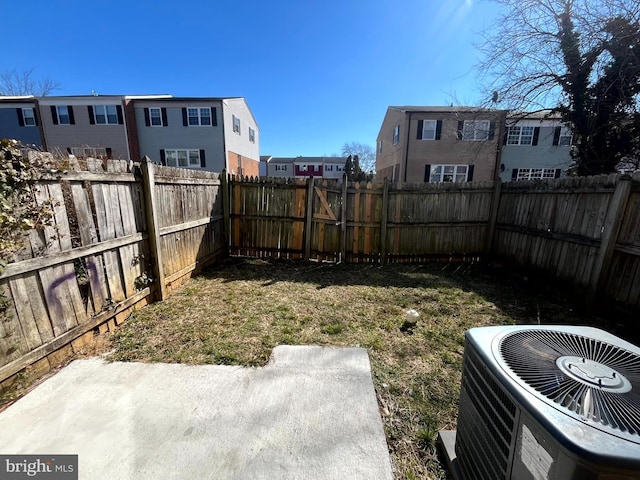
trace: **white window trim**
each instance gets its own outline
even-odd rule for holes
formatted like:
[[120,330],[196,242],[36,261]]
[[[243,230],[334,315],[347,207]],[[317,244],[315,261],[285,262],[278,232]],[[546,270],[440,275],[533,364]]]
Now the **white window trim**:
[[[429,179],[429,183],[462,182],[467,181],[469,173],[469,165],[459,164],[439,164],[435,165],[431,165],[431,169]],[[452,180],[445,180],[445,176],[449,176],[450,175],[454,176]],[[457,177],[464,174],[464,180],[458,180]],[[453,167],[452,172],[445,172],[446,169],[452,167]],[[441,167],[441,171],[439,173],[434,171],[439,167]],[[437,174],[440,178],[434,179],[434,178]]]
[[[163,127],[162,110],[160,107],[149,107],[149,123],[151,127]],[[160,123],[156,125],[156,124],[153,123],[154,116],[151,112],[156,111],[158,112],[158,118]]]
[[253,128],[249,127],[248,126],[249,136],[249,140],[251,143],[255,143],[255,131]]
[[233,130],[236,134],[241,135],[241,123],[240,118],[235,116],[236,115],[232,115],[232,122]]
[[105,147],[71,147],[71,152],[75,157],[80,158],[106,158],[107,153]]
[[[422,136],[421,140],[432,141],[436,139],[437,129],[437,120],[423,120],[423,123]],[[426,128],[428,124],[433,125],[433,129],[428,129]],[[425,132],[433,132],[432,135],[428,136]]]
[[[507,134],[507,141],[506,145],[513,146],[533,146],[533,139],[535,132],[535,127],[528,125],[513,125],[508,127]],[[531,135],[523,135],[523,129],[531,129]],[[530,143],[523,143],[523,137],[530,137]],[[512,129],[517,129],[515,128],[519,129],[519,133],[517,135],[517,141],[516,139],[516,134],[512,133]],[[514,141],[518,143],[511,143]]]
[[[93,105],[93,112],[95,125],[118,125],[117,105]],[[109,122],[109,115],[107,111],[107,107],[113,107],[115,110],[115,122]],[[98,122],[98,109],[103,109],[105,122],[103,123]]]
[[[572,144],[573,137],[571,129],[567,127],[561,127],[560,133],[558,141],[558,146],[571,146]],[[563,138],[566,139],[568,138],[568,142],[565,140],[566,143],[563,143]]]
[[[489,139],[490,129],[490,120],[464,120],[463,126],[462,137],[462,141],[485,141]],[[486,125],[486,129],[482,128],[479,128],[478,124]],[[471,128],[474,136],[470,137],[469,135]],[[477,135],[482,132],[482,136]]]
[[[187,127],[212,127],[212,112],[210,107],[189,106],[186,107],[187,115]],[[191,123],[191,119],[196,117],[190,115],[189,110],[196,110],[198,123]],[[209,119],[209,123],[207,124],[202,123],[202,119],[205,117]],[[202,111],[208,111],[208,115],[202,115]]]
[[[165,164],[168,166],[182,168],[201,168],[200,149],[164,149],[165,155]],[[186,157],[187,161],[187,165],[180,165],[178,160],[179,156],[178,152],[182,153],[185,152]],[[191,154],[194,153],[197,155],[197,163],[192,164],[191,159]],[[175,153],[175,163],[170,165],[169,160],[170,156],[173,160],[173,153]]]
[[287,171],[287,165],[276,164],[275,167],[275,171]]
[[[23,123],[25,127],[35,127],[36,125],[35,116],[35,112],[34,108],[30,107],[22,107],[22,111]],[[29,119],[33,121],[33,123],[28,124],[26,119]],[[30,116],[26,116],[25,112],[30,111]]]
[[393,139],[393,145],[397,145],[399,142],[400,130],[400,126],[398,125],[394,128]]
[[556,168],[519,168],[517,174],[516,181],[533,180],[546,179],[551,179],[555,178]]
[[[58,125],[71,125],[71,120],[68,107],[65,105],[57,105],[56,108],[56,113],[57,117]],[[65,109],[66,113],[62,114],[67,117],[67,121],[62,123],[60,109]]]

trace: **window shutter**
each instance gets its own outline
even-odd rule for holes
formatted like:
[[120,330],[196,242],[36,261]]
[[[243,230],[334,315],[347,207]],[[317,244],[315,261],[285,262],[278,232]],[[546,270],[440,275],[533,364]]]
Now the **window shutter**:
[[533,147],[534,146],[538,145],[539,135],[540,131],[540,127],[535,127],[534,130],[532,142]]
[[554,178],[560,178],[561,174],[561,169],[555,169],[555,174]]
[[19,107],[15,109],[18,117],[18,123],[20,127],[24,127],[24,121],[22,108]]
[[207,167],[206,166],[205,155],[205,151],[204,149],[200,149],[200,166],[203,168]]
[[460,120],[458,121],[457,130],[457,136],[458,140],[462,140],[463,139],[463,135],[464,121]]
[[166,165],[165,149],[160,149],[160,162],[162,165]]
[[489,132],[488,136],[488,140],[494,140],[495,136],[496,122],[494,121],[490,121]]
[[39,126],[39,113],[38,108],[34,107],[33,109],[34,113],[34,118],[35,126]]
[[106,149],[105,147],[105,152],[108,159],[111,159],[112,157],[112,149],[107,147]]
[[122,107],[121,105],[117,105],[116,108],[117,112],[117,116],[118,124],[122,124],[121,125],[124,123],[123,118],[123,114]]
[[183,126],[188,126],[187,110],[186,108],[182,108],[182,112]]
[[503,135],[503,145],[505,145],[507,144],[508,136],[509,127],[505,127]]
[[150,116],[149,109],[147,108],[143,108],[144,112],[145,126],[149,127],[150,125]]
[[440,140],[441,138],[442,130],[443,120],[437,120],[436,125],[435,141],[436,140]]
[[211,107],[211,119],[212,125],[213,127],[217,126],[217,108],[215,107]]
[[557,126],[559,127],[555,127],[554,132],[553,142],[553,146],[558,146],[559,144],[560,135],[561,131],[561,127]]
[[71,125],[74,125],[75,123],[75,119],[73,109],[73,107],[69,105],[70,106],[67,106],[69,117],[69,121]]
[[518,169],[514,168],[513,170],[512,168],[512,173],[511,180],[516,182],[518,174]]
[[431,166],[430,164],[426,164],[425,167],[425,176],[424,181],[425,183],[429,183],[430,181],[430,176]]
[[90,124],[93,125],[95,124],[95,120],[93,106],[88,106],[88,112]]
[[420,140],[423,138],[423,126],[424,122],[423,120],[419,120],[418,122],[417,133],[417,139]]
[[469,165],[468,168],[467,180],[468,182],[472,182],[473,181],[474,171],[474,165]]
[[51,105],[50,107],[52,118],[53,124],[55,125],[59,125],[57,112],[56,106]]
[[168,127],[167,109],[163,107],[161,108],[162,126],[166,127],[167,125]]

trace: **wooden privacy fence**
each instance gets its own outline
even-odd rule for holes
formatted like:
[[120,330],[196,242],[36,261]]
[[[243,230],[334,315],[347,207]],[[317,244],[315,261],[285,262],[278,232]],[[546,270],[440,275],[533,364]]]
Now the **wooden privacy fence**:
[[633,176],[568,177],[543,183],[517,182],[502,185],[493,248],[493,253],[522,265],[537,269],[585,288],[591,299],[597,293],[603,293],[616,301],[636,307],[640,306],[640,173]]
[[0,276],[0,287],[9,299],[9,309],[0,321],[0,383],[33,363],[38,371],[45,371],[70,354],[72,349],[81,347],[96,327],[103,331],[124,320],[133,308],[151,301],[154,290],[161,299],[177,283],[207,262],[226,252],[226,241],[223,236],[222,181],[219,174],[164,167],[143,161],[140,165],[121,160],[88,160],[81,166],[76,162],[68,173],[44,176],[38,183],[38,201],[54,200],[54,224],[43,231],[30,231],[26,247]]
[[234,255],[293,258],[351,262],[418,262],[440,257],[475,259],[484,254],[505,258],[520,265],[537,269],[585,288],[591,298],[600,292],[620,302],[636,307],[640,306],[640,173],[633,178],[616,176],[569,178],[535,182],[451,184],[339,183],[326,181],[281,179],[242,179],[233,177],[230,181],[230,253]]
[[291,179],[243,179],[232,177],[230,181],[230,254],[263,257],[301,258],[325,261],[364,262],[418,262],[440,257],[476,257],[488,251],[491,227],[495,219],[492,215],[495,194],[494,183],[390,184],[355,183]]

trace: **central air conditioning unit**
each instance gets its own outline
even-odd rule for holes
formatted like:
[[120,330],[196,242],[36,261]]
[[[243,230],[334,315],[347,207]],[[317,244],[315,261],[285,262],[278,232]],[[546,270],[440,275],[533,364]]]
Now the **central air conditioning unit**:
[[454,477],[464,480],[640,480],[640,348],[596,328],[560,326],[508,326],[473,328],[466,333],[462,380],[454,459],[452,463]]

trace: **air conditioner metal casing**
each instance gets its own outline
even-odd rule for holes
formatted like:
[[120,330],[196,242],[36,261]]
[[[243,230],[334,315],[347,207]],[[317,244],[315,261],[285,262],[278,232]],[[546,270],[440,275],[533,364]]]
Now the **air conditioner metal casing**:
[[611,344],[640,356],[640,350],[635,346],[601,330],[589,327],[549,326],[500,326],[475,328],[466,332],[465,350],[455,449],[456,453],[456,468],[464,480],[640,480],[640,436],[605,428],[585,418],[568,413],[559,405],[555,405],[516,376],[500,355],[499,344],[506,336],[520,331],[541,329],[595,339]]

